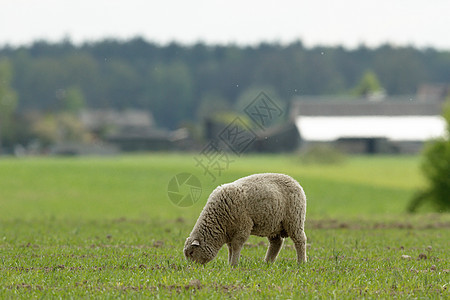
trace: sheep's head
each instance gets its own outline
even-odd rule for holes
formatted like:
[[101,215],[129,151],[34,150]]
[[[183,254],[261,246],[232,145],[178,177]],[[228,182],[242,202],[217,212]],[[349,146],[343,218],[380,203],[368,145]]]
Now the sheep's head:
[[203,241],[189,237],[188,237],[185,244],[184,249],[184,254],[187,259],[190,260],[194,261],[198,263],[205,264],[214,259],[215,256],[214,251],[212,251],[210,247]]

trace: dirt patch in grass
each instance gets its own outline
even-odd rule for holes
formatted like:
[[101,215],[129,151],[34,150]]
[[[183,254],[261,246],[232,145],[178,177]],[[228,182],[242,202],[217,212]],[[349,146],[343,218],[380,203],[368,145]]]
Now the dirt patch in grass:
[[[103,290],[101,291],[110,290],[133,291],[141,291],[148,290],[152,291],[165,290],[172,292],[179,293],[190,290],[194,292],[201,289],[214,290],[219,292],[228,293],[245,289],[245,286],[238,284],[223,284],[214,282],[207,284],[203,284],[197,279],[193,279],[187,284],[179,284],[165,285],[166,284],[153,285],[97,285],[87,281],[79,282],[74,282],[74,287],[89,290]],[[5,287],[11,290],[15,289],[19,290],[23,289],[28,290],[42,290],[45,288],[40,285],[33,285],[25,283],[20,283]]]
[[19,284],[7,286],[7,288],[12,289],[17,289],[36,290],[43,290],[43,287],[40,285],[33,285],[25,283],[21,283]]
[[313,229],[348,229],[352,230],[371,229],[377,230],[378,229],[416,229],[420,230],[433,229],[450,229],[450,221],[442,220],[437,219],[437,220],[428,219],[424,221],[420,222],[398,221],[387,221],[383,222],[365,221],[343,221],[335,219],[312,219],[306,221],[306,228]]
[[24,272],[39,271],[43,271],[47,273],[52,272],[65,270],[68,271],[84,271],[88,270],[93,271],[116,270],[126,270],[130,271],[141,270],[152,270],[150,271],[159,270],[181,270],[183,267],[176,264],[169,264],[165,265],[159,264],[148,265],[144,264],[139,265],[125,266],[126,265],[103,266],[90,266],[88,267],[80,265],[78,266],[70,266],[60,265],[37,267],[28,267],[30,268],[22,267],[10,267],[0,268],[0,271],[6,270],[13,271]]

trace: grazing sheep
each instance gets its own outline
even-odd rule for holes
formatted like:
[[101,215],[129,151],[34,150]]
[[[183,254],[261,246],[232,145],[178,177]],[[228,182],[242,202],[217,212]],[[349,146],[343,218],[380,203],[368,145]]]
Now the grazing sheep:
[[283,174],[266,173],[252,175],[218,187],[211,193],[208,200],[184,246],[184,254],[186,258],[203,264],[213,260],[222,246],[227,243],[229,251],[228,261],[233,266],[237,265],[242,247],[250,235],[255,235],[268,238],[270,243],[265,258],[265,262],[274,262],[280,250],[285,237],[289,237],[293,240],[297,253],[298,262],[306,262],[306,236],[304,230],[304,226],[306,210],[306,196],[300,184],[289,176]]

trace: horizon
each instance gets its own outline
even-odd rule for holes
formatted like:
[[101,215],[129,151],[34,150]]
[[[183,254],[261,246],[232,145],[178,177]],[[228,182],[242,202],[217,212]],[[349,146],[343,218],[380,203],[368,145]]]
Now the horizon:
[[141,40],[148,44],[163,48],[174,44],[181,47],[190,48],[199,45],[203,45],[207,47],[235,47],[244,49],[245,48],[257,48],[263,45],[286,47],[299,44],[305,49],[310,50],[314,49],[327,48],[334,49],[341,48],[347,51],[355,51],[359,49],[363,49],[376,50],[385,47],[390,47],[396,49],[402,49],[411,48],[420,51],[432,50],[440,52],[450,52],[450,49],[443,49],[432,46],[420,46],[412,44],[396,44],[388,41],[375,45],[370,45],[362,43],[352,46],[341,44],[324,44],[308,45],[301,39],[294,40],[286,42],[281,42],[277,40],[269,41],[264,40],[249,44],[241,44],[232,42],[218,43],[201,40],[186,42],[175,40],[171,40],[164,42],[149,39],[143,36],[133,36],[128,38],[108,37],[104,37],[96,40],[74,41],[69,35],[58,40],[37,39],[26,43],[17,45],[9,44],[0,44],[0,50],[9,49],[16,50],[22,48],[30,48],[37,44],[44,43],[51,46],[62,45],[67,43],[75,48],[79,48],[91,45],[97,45],[106,42],[116,42],[120,44],[125,44],[137,40]]
[[113,2],[106,0],[89,1],[85,0],[44,0],[37,2],[22,0],[2,0],[0,27],[8,29],[0,31],[0,48],[27,46],[36,41],[42,40],[54,43],[69,37],[74,44],[92,43],[107,39],[126,41],[138,36],[161,45],[166,45],[174,41],[183,45],[192,45],[202,41],[208,45],[231,45],[252,46],[264,43],[287,45],[301,39],[304,46],[308,48],[320,46],[331,47],[341,46],[347,49],[355,49],[362,44],[369,48],[375,48],[387,44],[397,47],[431,48],[441,50],[450,50],[450,38],[446,32],[450,25],[450,19],[446,16],[450,8],[450,2],[445,0],[436,0],[431,3],[424,0],[399,0],[394,2],[386,0],[368,1],[347,0],[337,3],[331,0],[303,3],[291,0],[281,0],[277,2],[235,1],[210,1],[194,0],[188,3],[178,0],[167,2],[150,2],[142,0],[117,0]]

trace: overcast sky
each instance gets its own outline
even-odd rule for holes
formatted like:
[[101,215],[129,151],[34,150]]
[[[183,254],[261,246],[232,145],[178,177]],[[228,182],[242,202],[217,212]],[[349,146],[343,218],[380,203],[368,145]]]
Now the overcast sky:
[[0,46],[27,44],[38,39],[58,41],[66,37],[77,43],[108,38],[127,39],[138,36],[160,43],[167,43],[173,40],[187,44],[203,41],[210,44],[256,44],[263,41],[287,43],[301,39],[306,46],[325,45],[342,45],[352,48],[364,43],[369,46],[376,46],[388,42],[395,45],[412,45],[420,47],[433,47],[450,50],[450,0],[331,0],[301,1],[279,0],[275,1],[231,0],[225,1],[203,0],[160,1],[140,0],[0,0]]

